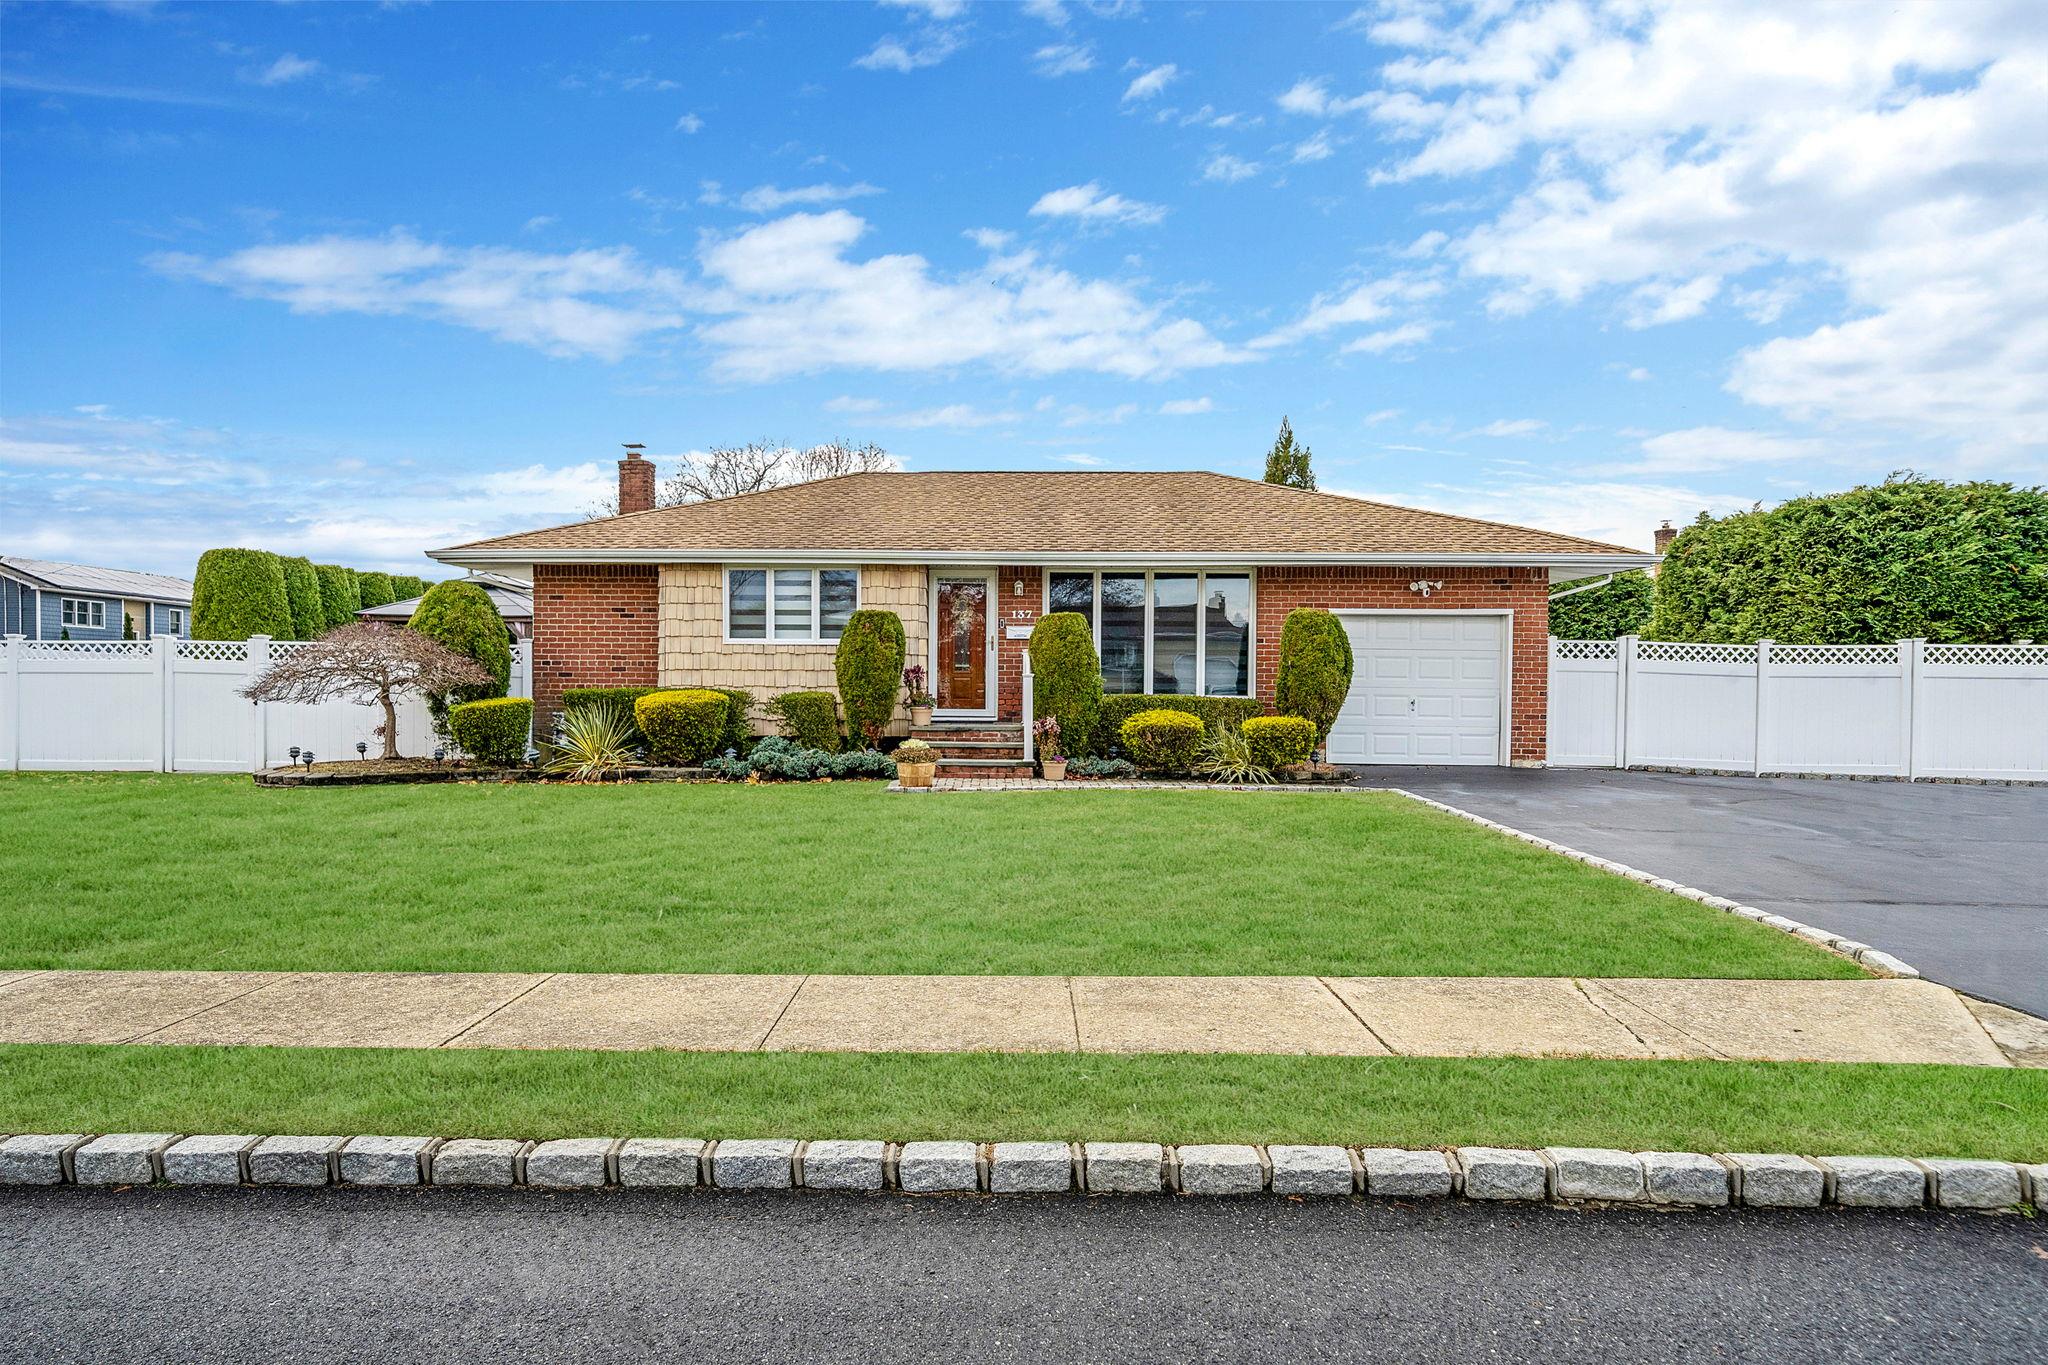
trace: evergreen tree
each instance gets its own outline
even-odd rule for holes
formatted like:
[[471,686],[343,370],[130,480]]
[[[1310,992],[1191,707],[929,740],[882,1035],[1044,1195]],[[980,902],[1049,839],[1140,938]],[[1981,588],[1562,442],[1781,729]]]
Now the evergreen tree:
[[1297,444],[1288,419],[1283,416],[1277,437],[1267,457],[1264,482],[1313,491],[1317,488],[1311,466],[1311,450],[1304,444]]

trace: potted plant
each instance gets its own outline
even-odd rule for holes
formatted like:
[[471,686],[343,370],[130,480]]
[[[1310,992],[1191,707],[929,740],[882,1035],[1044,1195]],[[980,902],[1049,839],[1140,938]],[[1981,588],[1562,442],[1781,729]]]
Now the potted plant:
[[1033,727],[1042,775],[1048,781],[1065,781],[1067,762],[1060,742],[1060,724],[1057,716],[1047,716],[1036,721]]
[[920,665],[911,665],[903,670],[903,679],[907,693],[913,727],[925,727],[931,724],[932,698],[927,690],[925,669]]
[[932,788],[936,770],[938,754],[932,746],[922,741],[913,739],[900,744],[891,755],[897,765],[898,781],[903,788]]

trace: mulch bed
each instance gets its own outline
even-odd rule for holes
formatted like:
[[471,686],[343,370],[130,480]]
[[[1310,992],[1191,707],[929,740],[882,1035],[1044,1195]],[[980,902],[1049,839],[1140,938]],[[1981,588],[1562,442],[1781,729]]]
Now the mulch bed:
[[[270,768],[254,773],[255,784],[264,787],[321,787],[463,782],[517,783],[522,782],[569,783],[573,780],[530,767],[496,768],[455,761],[438,762],[424,757],[324,763]],[[625,769],[605,781],[713,781],[705,769],[640,766]]]

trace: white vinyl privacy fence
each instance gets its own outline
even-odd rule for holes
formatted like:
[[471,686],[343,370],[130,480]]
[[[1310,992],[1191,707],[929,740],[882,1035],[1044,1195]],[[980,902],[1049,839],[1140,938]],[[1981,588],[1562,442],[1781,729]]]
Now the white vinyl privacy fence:
[[[338,701],[315,704],[254,704],[238,694],[275,657],[304,646],[257,637],[246,642],[196,641],[161,636],[142,641],[46,642],[10,635],[0,642],[0,769],[244,772],[288,762],[293,746],[324,759],[353,758],[359,741],[380,752],[381,706]],[[399,748],[405,756],[425,756],[436,746],[424,700],[415,694],[398,703]],[[530,645],[514,644],[510,694],[530,697]]]
[[1693,768],[1754,773],[1812,773],[1934,778],[2048,780],[2048,644],[1952,645],[1913,640],[1873,645],[1739,645],[1649,642],[1628,635],[1612,641],[1550,639],[1547,759],[1552,766]]

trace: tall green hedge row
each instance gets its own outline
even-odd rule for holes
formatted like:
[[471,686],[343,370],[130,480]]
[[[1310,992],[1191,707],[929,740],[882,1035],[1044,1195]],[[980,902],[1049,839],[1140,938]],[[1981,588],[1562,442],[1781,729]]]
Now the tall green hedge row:
[[[1619,574],[1603,586],[1586,588],[1567,597],[1554,597],[1549,606],[1549,634],[1564,639],[1613,639],[1626,634],[1641,634],[1650,622],[1654,600],[1653,581],[1641,571]],[[1598,580],[1578,580],[1558,586],[1561,593],[1579,584]]]
[[196,639],[242,640],[260,634],[280,640],[309,640],[352,620],[360,609],[423,596],[431,585],[418,576],[364,573],[336,564],[314,564],[306,558],[238,547],[226,547],[202,553],[195,574],[191,632]]

